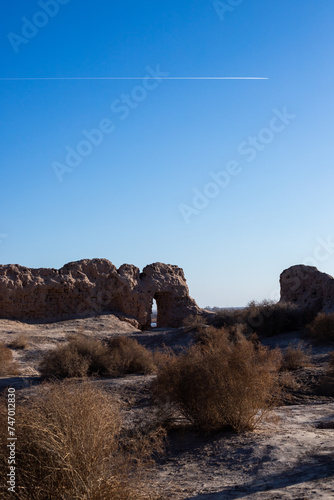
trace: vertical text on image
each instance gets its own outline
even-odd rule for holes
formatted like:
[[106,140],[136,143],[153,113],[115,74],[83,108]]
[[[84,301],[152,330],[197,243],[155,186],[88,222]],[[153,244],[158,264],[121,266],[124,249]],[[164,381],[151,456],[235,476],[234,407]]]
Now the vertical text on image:
[[15,389],[10,387],[9,386],[7,393],[7,402],[8,424],[8,433],[7,440],[8,456],[7,461],[8,465],[7,482],[7,489],[13,493],[15,493],[16,481],[16,439],[17,441],[15,426],[16,405],[15,396]]

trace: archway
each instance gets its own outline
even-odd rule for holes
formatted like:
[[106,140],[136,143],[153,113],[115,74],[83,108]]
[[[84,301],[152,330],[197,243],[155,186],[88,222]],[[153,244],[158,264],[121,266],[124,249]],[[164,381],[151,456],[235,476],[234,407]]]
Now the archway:
[[172,313],[173,299],[171,292],[158,292],[154,295],[154,299],[156,303],[157,313],[157,327],[166,327],[170,326],[170,318]]
[[156,328],[157,326],[157,316],[158,312],[157,305],[155,298],[153,298],[151,312],[151,325],[150,323],[151,328]]

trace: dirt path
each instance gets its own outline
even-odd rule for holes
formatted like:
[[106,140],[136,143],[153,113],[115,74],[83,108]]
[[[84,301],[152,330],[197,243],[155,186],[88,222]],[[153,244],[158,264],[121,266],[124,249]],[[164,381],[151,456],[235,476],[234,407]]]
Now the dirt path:
[[168,456],[155,470],[156,478],[168,496],[175,499],[236,499],[240,498],[255,499],[334,499],[334,429],[318,429],[318,425],[334,424],[334,403],[314,405],[282,407],[274,412],[279,421],[263,423],[256,432],[239,435],[219,435],[214,440],[201,438],[195,434],[174,434]]

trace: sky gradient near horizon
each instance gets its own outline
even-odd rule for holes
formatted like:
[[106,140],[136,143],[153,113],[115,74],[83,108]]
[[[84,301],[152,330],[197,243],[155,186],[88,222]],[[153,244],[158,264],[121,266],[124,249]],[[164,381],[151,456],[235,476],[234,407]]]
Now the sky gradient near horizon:
[[[277,299],[279,274],[289,266],[302,263],[315,265],[322,271],[334,275],[333,185],[334,47],[334,3],[330,0],[305,2],[301,0],[231,1],[192,0],[175,3],[168,1],[122,2],[65,0],[3,0],[0,24],[0,92],[1,134],[0,263],[59,268],[67,262],[87,258],[107,258],[118,267],[125,262],[141,267],[159,261],[183,267],[191,293],[200,306],[245,306],[250,300]],[[263,77],[267,80],[171,80],[164,77]],[[135,77],[139,80],[67,79],[65,78]],[[27,78],[52,78],[33,81]]]

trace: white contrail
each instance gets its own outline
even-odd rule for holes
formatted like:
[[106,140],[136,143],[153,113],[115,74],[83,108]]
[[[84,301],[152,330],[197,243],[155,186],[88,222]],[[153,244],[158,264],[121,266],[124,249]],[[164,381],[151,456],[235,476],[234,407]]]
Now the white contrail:
[[[22,77],[15,77],[11,78],[0,78],[0,81],[18,81],[55,80],[143,80],[143,77]],[[212,77],[205,76],[207,77],[145,77],[145,79],[156,80],[156,79],[163,80],[269,80],[268,77]]]

